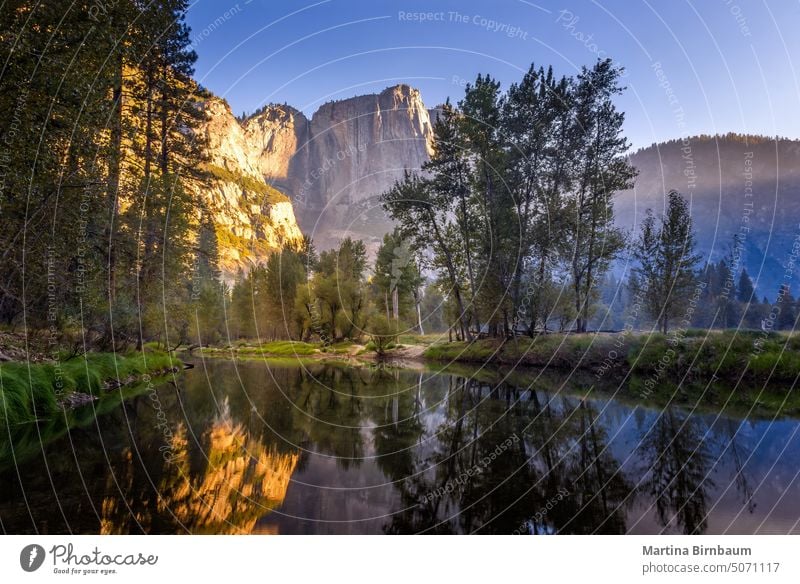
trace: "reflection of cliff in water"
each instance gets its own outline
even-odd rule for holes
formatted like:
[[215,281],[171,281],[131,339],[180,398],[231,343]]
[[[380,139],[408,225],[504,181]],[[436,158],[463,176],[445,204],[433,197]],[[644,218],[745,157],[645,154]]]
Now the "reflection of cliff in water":
[[[165,461],[153,505],[147,505],[148,510],[154,508],[160,517],[172,517],[183,532],[206,534],[239,534],[252,532],[258,519],[282,503],[299,457],[296,453],[280,454],[274,446],[267,447],[259,440],[251,436],[243,426],[232,419],[226,399],[218,414],[201,438],[204,454],[204,467],[197,471],[191,455],[186,427],[181,423],[173,436],[170,461]],[[116,497],[105,497],[102,506],[101,534],[125,533],[129,531],[126,520],[116,521],[120,515],[129,516],[128,502]],[[151,512],[139,512],[136,520],[144,527],[152,524]],[[127,460],[132,459],[129,450]]]

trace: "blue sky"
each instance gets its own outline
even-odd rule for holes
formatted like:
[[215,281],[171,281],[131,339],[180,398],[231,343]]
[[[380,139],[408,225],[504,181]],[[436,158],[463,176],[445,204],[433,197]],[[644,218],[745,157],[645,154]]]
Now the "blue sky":
[[800,138],[800,1],[769,2],[750,0],[661,1],[649,0],[580,1],[510,0],[477,1],[299,0],[197,0],[188,11],[198,58],[196,77],[209,89],[227,99],[236,113],[249,112],[266,103],[288,103],[310,114],[323,102],[377,91],[401,81],[419,88],[428,107],[463,96],[463,84],[481,73],[490,73],[506,86],[519,79],[531,63],[553,66],[558,74],[572,74],[601,57],[610,57],[626,68],[626,92],[617,103],[627,113],[626,132],[636,148],[689,134],[734,131]]

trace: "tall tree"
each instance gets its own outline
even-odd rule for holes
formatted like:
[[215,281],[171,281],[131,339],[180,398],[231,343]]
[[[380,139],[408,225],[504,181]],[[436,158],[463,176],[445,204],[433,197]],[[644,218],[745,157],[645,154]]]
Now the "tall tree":
[[737,286],[737,299],[743,303],[749,303],[755,299],[754,296],[755,291],[752,280],[745,267],[741,272]]
[[472,163],[471,183],[473,188],[474,211],[478,220],[477,234],[480,289],[472,291],[482,310],[490,333],[496,335],[500,328],[508,332],[511,316],[510,296],[516,263],[515,258],[519,251],[519,226],[515,216],[514,195],[504,180],[506,158],[501,127],[503,97],[500,91],[500,83],[488,76],[478,75],[474,84],[467,84],[464,97],[459,104],[461,113],[460,122],[465,144]]
[[610,59],[600,61],[591,69],[584,68],[577,78],[574,91],[575,113],[572,137],[574,155],[576,159],[576,180],[567,206],[570,218],[567,224],[568,244],[571,254],[570,267],[576,312],[576,331],[585,332],[596,283],[624,245],[623,235],[613,222],[613,195],[618,191],[630,188],[636,173],[626,155],[630,145],[622,132],[625,113],[617,111],[612,98],[624,90],[618,83],[623,70],[615,67]]
[[569,152],[566,146],[571,126],[571,83],[566,77],[556,80],[551,69],[536,68],[532,65],[519,84],[512,84],[503,103],[501,122],[506,151],[505,184],[512,192],[518,230],[518,240],[511,294],[514,311],[514,327],[522,317],[528,317],[531,333],[540,319],[546,328],[546,315],[541,310],[545,304],[553,261],[560,252],[558,248],[560,225],[563,219],[562,198],[571,181]]
[[434,187],[431,179],[412,174],[406,173],[403,179],[399,181],[388,191],[381,196],[382,203],[392,218],[399,223],[400,233],[411,242],[412,248],[421,252],[430,251],[430,257],[426,257],[427,266],[443,275],[442,289],[445,294],[453,297],[457,312],[455,323],[461,338],[472,340],[472,334],[470,330],[470,312],[464,300],[464,292],[467,286],[462,263],[459,256],[460,229],[454,222],[449,203],[450,199]]
[[652,210],[648,210],[634,253],[638,265],[634,269],[634,293],[644,299],[647,312],[658,324],[658,328],[666,335],[671,320],[684,314],[696,282],[695,267],[700,258],[695,254],[695,242],[690,212],[686,200],[676,191],[669,191],[666,214],[657,222]]
[[466,282],[464,286],[464,294],[467,298],[468,304],[466,319],[467,323],[479,328],[480,320],[476,299],[478,278],[476,260],[480,219],[475,209],[470,180],[472,173],[464,129],[466,124],[462,119],[462,114],[453,107],[448,99],[441,109],[434,123],[433,131],[436,147],[432,156],[423,166],[423,170],[431,176],[430,187],[434,192],[436,203],[448,209],[455,221],[454,228],[449,230],[452,234],[453,253],[460,257],[466,274]]

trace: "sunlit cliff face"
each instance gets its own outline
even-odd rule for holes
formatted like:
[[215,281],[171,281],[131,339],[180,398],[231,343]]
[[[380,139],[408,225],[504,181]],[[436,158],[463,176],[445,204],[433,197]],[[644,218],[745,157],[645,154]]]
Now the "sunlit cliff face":
[[208,178],[200,183],[191,185],[195,195],[203,204],[216,227],[219,247],[220,266],[227,280],[241,267],[247,268],[253,262],[264,261],[270,252],[300,241],[302,234],[295,219],[293,205],[281,192],[268,185],[262,172],[257,142],[238,122],[225,102],[218,98],[211,98],[205,104],[205,121],[199,132],[205,145],[207,159],[204,164],[208,171]]
[[[416,171],[427,161],[432,151],[433,132],[430,114],[417,90],[407,85],[396,85],[381,92],[325,103],[310,117],[287,105],[269,105],[241,122],[236,120],[225,102],[214,97],[206,104],[207,122],[204,129],[210,163],[236,174],[264,181],[290,198],[293,206],[291,218],[276,222],[272,217],[275,210],[251,210],[252,193],[242,193],[241,186],[230,180],[214,182],[205,194],[215,209],[215,222],[237,237],[250,238],[254,234],[267,246],[283,230],[283,237],[290,239],[299,235],[294,213],[305,233],[309,233],[322,248],[328,247],[349,233],[369,241],[392,229],[389,220],[380,212],[379,195],[390,188],[407,170]],[[257,233],[259,216],[270,216],[263,234]],[[235,265],[241,258],[232,256],[230,262]],[[227,250],[222,246],[222,258]]]

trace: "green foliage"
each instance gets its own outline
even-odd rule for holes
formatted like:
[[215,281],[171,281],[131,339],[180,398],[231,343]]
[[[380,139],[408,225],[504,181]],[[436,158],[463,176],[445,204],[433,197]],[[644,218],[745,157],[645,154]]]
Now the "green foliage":
[[262,180],[232,172],[226,168],[210,164],[204,166],[214,177],[222,181],[235,183],[244,190],[261,196],[260,202],[272,205],[291,201],[287,196]]
[[300,339],[308,337],[308,278],[306,270],[307,264],[302,252],[292,247],[284,247],[283,249],[270,253],[265,264],[256,265],[246,274],[240,272],[230,293],[229,330],[234,337],[277,339]]
[[369,300],[364,275],[367,263],[364,243],[359,240],[355,241],[348,237],[343,240],[337,249],[322,252],[316,264],[316,272],[312,280],[307,311],[310,318],[310,332],[320,337],[324,342],[329,343],[339,339],[356,339],[361,336],[369,311]]
[[242,347],[237,350],[242,354],[251,354],[273,356],[305,356],[313,354],[317,352],[317,347],[312,344],[300,341],[272,341],[253,347]]
[[379,355],[383,355],[388,350],[394,347],[397,341],[398,333],[396,324],[381,313],[371,319],[369,330],[370,340],[371,346]]
[[657,334],[599,335],[565,335],[553,334],[502,342],[491,338],[472,342],[435,343],[426,348],[423,356],[429,360],[485,363],[586,371],[613,379],[622,379],[627,373],[632,379],[651,380],[656,388],[670,381],[684,384],[705,383],[715,380],[735,383],[742,379],[745,385],[780,387],[793,381],[800,373],[800,339],[755,331],[734,331],[716,332],[702,331],[703,335],[681,336]]
[[[79,324],[92,348],[121,351],[154,339],[173,345],[186,339],[192,319],[190,282],[194,280],[194,258],[203,255],[196,267],[202,279],[218,280],[216,249],[206,212],[191,195],[203,178],[203,135],[196,131],[205,114],[200,102],[208,96],[191,78],[195,59],[185,19],[188,3],[184,0],[156,0],[145,5],[129,0],[119,0],[102,6],[84,2],[67,11],[59,5],[22,1],[0,6],[0,48],[8,65],[0,79],[0,132],[4,137],[5,182],[0,231],[3,249],[9,250],[2,267],[3,294],[0,298],[0,320],[14,324],[25,314],[26,327],[67,331]],[[32,234],[22,246],[19,234]],[[25,137],[39,136],[35,144]],[[24,209],[36,208],[35,217]]]
[[[622,91],[619,82],[621,71],[608,60],[599,60],[592,69],[584,68],[576,77],[556,79],[551,70],[531,67],[520,82],[501,93],[500,84],[490,76],[479,75],[455,107],[446,102],[434,125],[434,154],[424,166],[424,174],[408,174],[382,197],[384,207],[399,225],[399,233],[435,273],[440,292],[449,296],[449,325],[460,339],[471,340],[476,330],[484,327],[491,336],[511,336],[518,325],[547,327],[551,318],[559,320],[559,328],[585,330],[597,297],[597,285],[624,245],[623,235],[613,222],[613,194],[631,186],[635,173],[627,158],[628,143],[621,131],[625,115],[617,111],[612,100]],[[569,287],[568,298],[557,291]],[[386,288],[379,277],[375,286]]]

